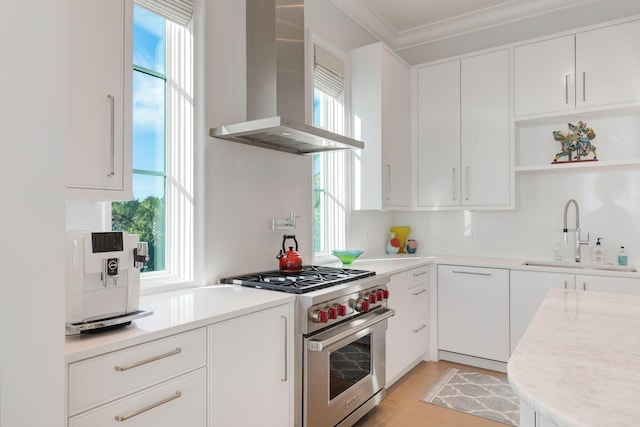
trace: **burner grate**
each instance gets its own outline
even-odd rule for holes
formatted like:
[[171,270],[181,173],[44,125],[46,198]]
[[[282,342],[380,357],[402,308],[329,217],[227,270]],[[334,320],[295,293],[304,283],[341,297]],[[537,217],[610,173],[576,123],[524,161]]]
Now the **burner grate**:
[[255,273],[221,279],[221,283],[232,284],[300,294],[341,284],[375,275],[375,272],[371,271],[331,267],[315,266],[303,266],[303,270],[299,274],[291,275],[284,275],[277,270]]

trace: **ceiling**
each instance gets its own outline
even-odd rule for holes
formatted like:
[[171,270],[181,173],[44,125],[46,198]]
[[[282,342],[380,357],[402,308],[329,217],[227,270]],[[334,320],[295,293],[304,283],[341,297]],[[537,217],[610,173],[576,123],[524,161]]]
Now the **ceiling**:
[[416,64],[475,51],[596,24],[602,22],[640,14],[640,1],[635,0],[420,0],[331,0],[334,4],[378,39],[386,43],[410,64]]

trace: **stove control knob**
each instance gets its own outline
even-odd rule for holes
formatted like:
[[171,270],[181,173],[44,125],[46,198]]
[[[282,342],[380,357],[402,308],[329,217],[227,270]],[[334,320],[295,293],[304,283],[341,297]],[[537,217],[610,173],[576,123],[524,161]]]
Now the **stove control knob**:
[[327,323],[328,321],[329,316],[327,311],[323,310],[317,310],[313,312],[312,318],[313,322],[318,323]]
[[382,290],[383,294],[383,298],[385,299],[388,299],[389,297],[389,291],[388,289],[384,289]]
[[380,289],[376,291],[377,299],[380,302],[384,300],[384,293],[382,289]]
[[354,308],[355,308],[356,311],[364,313],[368,312],[370,309],[370,301],[366,299],[360,298],[362,299],[357,300]]
[[368,295],[368,299],[371,304],[375,304],[378,301],[377,294],[376,292],[373,292]]
[[338,316],[346,316],[347,312],[347,308],[346,305],[342,304],[338,304],[336,307]]
[[332,306],[334,307],[329,307],[327,310],[329,319],[337,319],[338,317],[338,311],[337,306]]

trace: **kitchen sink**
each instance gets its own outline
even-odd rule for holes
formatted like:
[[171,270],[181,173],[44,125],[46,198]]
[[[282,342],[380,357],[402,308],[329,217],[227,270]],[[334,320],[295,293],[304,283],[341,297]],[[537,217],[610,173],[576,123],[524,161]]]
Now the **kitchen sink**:
[[638,272],[637,268],[633,266],[623,266],[611,264],[603,264],[581,263],[565,261],[540,261],[526,260],[522,265],[542,267],[568,268],[571,269],[597,270],[627,272]]

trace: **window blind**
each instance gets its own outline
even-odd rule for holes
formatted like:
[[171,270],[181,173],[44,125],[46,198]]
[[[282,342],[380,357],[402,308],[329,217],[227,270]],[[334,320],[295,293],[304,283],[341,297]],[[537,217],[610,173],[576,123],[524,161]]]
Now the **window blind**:
[[193,0],[135,0],[136,4],[145,8],[165,18],[186,27],[191,20],[193,13]]
[[345,67],[343,62],[337,57],[317,45],[314,45],[314,74],[315,86],[327,94],[332,97],[337,97],[343,92],[344,86],[344,71]]

